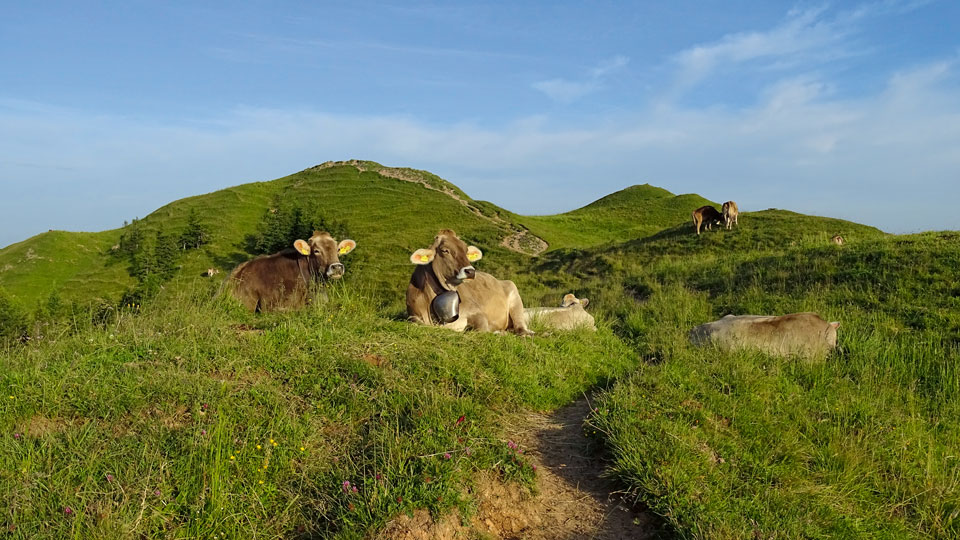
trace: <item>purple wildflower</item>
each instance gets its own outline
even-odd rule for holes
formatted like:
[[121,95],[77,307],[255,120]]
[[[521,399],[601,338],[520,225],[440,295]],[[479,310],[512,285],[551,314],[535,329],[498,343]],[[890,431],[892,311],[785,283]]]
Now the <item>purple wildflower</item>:
[[355,493],[359,492],[358,491],[358,488],[355,486],[352,487],[352,492]]
[[380,473],[376,473],[375,477],[377,481],[382,480],[382,475]]
[[114,480],[114,476],[111,474],[106,474],[106,480],[109,482],[113,482]]
[[162,493],[161,492],[159,489],[157,489],[154,491],[154,495],[158,497],[160,497]]
[[449,453],[444,453],[443,455],[444,459],[448,460],[451,459],[451,454]]
[[200,433],[203,437],[204,436],[207,434],[207,431],[204,429],[202,429]]
[[70,516],[72,515],[74,511],[73,510],[70,506],[66,506],[65,508],[64,506],[64,513],[66,516]]
[[344,493],[348,493],[350,491],[351,485],[349,481],[345,479],[342,484],[342,490]]
[[20,440],[22,436],[22,434],[18,432],[17,432],[13,435],[16,440]]

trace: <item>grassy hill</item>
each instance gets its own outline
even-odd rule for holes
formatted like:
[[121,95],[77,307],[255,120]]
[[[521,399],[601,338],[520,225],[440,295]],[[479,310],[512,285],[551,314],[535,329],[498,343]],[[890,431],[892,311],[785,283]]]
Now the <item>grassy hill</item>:
[[579,209],[557,215],[541,216],[522,216],[511,214],[512,219],[549,243],[550,249],[591,247],[632,238],[649,236],[665,228],[690,221],[692,210],[707,204],[719,205],[694,194],[676,196],[664,189],[645,184],[632,186],[604,197]]
[[[689,538],[960,538],[960,238],[960,232],[894,236],[865,225],[773,209],[741,215],[739,228],[694,234],[688,212],[708,200],[637,185],[564,215],[523,217],[478,200],[429,173],[354,161],[324,164],[287,177],[176,201],[137,222],[146,233],[183,230],[192,211],[201,213],[213,232],[208,244],[180,255],[177,273],[141,306],[73,307],[42,301],[55,289],[66,299],[117,295],[134,284],[126,261],[111,249],[129,229],[90,234],[50,232],[0,251],[0,285],[27,307],[43,302],[27,339],[0,342],[0,493],[5,494],[0,525],[12,537],[300,537],[371,538],[393,516],[421,508],[437,516],[455,510],[467,520],[481,503],[474,479],[482,473],[525,491],[537,474],[511,444],[508,423],[518,410],[553,410],[591,389],[597,391],[585,431],[607,450],[611,472],[634,497],[662,516],[678,536]],[[527,305],[553,305],[566,291],[590,298],[599,332],[541,333],[532,339],[418,327],[401,320],[409,252],[430,242],[439,227],[452,227],[486,252],[477,267],[515,280]],[[215,293],[220,283],[199,276],[210,265],[226,270],[250,255],[250,237],[276,204],[288,209],[294,202],[346,228],[359,245],[347,262],[348,276],[329,289],[330,300],[293,313],[253,315]],[[686,340],[690,327],[731,313],[775,314],[809,310],[841,322],[838,350],[820,363],[695,348]],[[501,245],[523,231],[549,241],[550,249],[534,258]],[[848,241],[843,247],[828,241],[837,232]]]

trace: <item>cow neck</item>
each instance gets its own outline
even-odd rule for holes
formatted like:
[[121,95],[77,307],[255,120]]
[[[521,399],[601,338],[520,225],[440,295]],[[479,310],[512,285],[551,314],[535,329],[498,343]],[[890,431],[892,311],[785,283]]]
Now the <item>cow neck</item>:
[[452,291],[456,291],[456,289],[447,289],[443,284],[443,283],[434,271],[432,264],[427,265],[427,277],[426,282],[435,296],[437,296],[445,292]]
[[[309,275],[313,274],[311,267],[311,262],[312,262],[308,256],[302,257],[297,256],[297,261],[298,269],[305,286],[309,287],[310,283]],[[306,268],[303,267],[306,265]]]

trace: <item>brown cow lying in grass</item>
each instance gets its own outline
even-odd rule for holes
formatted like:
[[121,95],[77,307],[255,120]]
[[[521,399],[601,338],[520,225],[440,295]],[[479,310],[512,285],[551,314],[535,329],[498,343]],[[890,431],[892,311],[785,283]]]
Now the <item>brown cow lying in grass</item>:
[[836,347],[838,322],[827,322],[815,313],[806,312],[780,316],[728,315],[719,320],[698,326],[691,330],[689,336],[692,343],[699,346],[713,345],[725,350],[748,349],[755,349],[773,356],[787,356],[798,355],[803,357],[821,359]]
[[[500,280],[489,274],[475,270],[471,263],[482,259],[482,252],[474,246],[467,246],[451,229],[440,230],[430,248],[418,249],[411,256],[410,261],[417,266],[413,273],[406,294],[407,313],[411,321],[427,325],[438,325],[458,331],[470,329],[495,332],[509,330],[521,335],[532,335],[527,327],[521,298],[515,284],[508,280]],[[457,308],[446,321],[436,313],[434,301],[439,295],[456,299]]]
[[537,321],[545,327],[560,330],[570,330],[582,327],[588,328],[595,331],[596,329],[594,317],[585,311],[585,307],[589,304],[589,299],[578,299],[574,294],[566,294],[563,298],[560,307],[534,307],[525,309],[525,315],[528,326],[533,321]]
[[314,232],[308,242],[298,238],[292,247],[271,255],[263,256],[241,264],[233,271],[229,279],[233,286],[233,294],[251,311],[275,310],[299,307],[307,303],[309,285],[317,281],[340,279],[344,275],[345,269],[338,256],[350,253],[356,246],[356,241],[345,239],[338,243],[327,232]]

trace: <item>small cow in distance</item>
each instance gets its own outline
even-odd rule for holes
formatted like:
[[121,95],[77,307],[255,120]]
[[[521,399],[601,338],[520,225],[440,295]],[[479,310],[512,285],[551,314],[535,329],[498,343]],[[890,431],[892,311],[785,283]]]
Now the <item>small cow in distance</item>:
[[747,349],[755,349],[773,356],[789,356],[796,355],[812,359],[821,359],[836,347],[838,322],[827,322],[816,313],[805,312],[780,316],[728,315],[716,321],[697,326],[690,331],[689,337],[692,343],[699,346],[712,345],[726,350]]
[[831,239],[831,242],[839,246],[840,246],[844,245],[845,241],[841,235],[837,234],[838,235],[834,235]]
[[738,224],[738,213],[739,215],[737,204],[733,201],[728,201],[723,203],[721,211],[726,230],[730,230],[734,224]]
[[692,214],[694,226],[698,235],[700,234],[701,226],[707,230],[711,229],[714,223],[720,224],[723,220],[723,215],[710,205],[706,205],[694,210]]
[[572,293],[563,297],[560,307],[539,307],[525,308],[524,312],[528,325],[535,320],[548,328],[559,330],[570,330],[581,327],[596,331],[595,318],[584,310],[590,302],[587,298],[579,299]]
[[430,248],[418,249],[411,255],[410,260],[416,266],[409,283],[406,295],[407,314],[412,322],[427,325],[438,325],[458,331],[470,329],[496,332],[509,330],[521,335],[532,335],[527,327],[522,301],[516,286],[511,280],[500,280],[489,274],[477,270],[471,265],[482,258],[482,252],[476,246],[469,246],[451,230],[445,229],[439,232]]
[[308,290],[314,282],[339,279],[344,275],[345,269],[338,256],[349,254],[356,246],[356,241],[348,239],[337,242],[329,233],[316,231],[307,241],[297,239],[291,247],[274,254],[260,257],[241,264],[232,273],[229,280],[233,285],[233,293],[251,312],[301,307],[308,301]]

